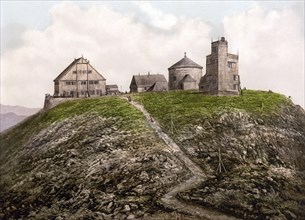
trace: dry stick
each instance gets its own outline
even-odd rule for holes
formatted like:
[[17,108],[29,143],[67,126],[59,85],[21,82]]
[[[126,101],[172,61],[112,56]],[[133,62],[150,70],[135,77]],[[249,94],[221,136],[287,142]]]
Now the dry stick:
[[220,147],[218,150],[219,158],[219,162],[217,170],[218,173],[218,170],[220,174],[222,171],[222,166],[225,172],[227,172],[225,167],[222,161],[221,156]]

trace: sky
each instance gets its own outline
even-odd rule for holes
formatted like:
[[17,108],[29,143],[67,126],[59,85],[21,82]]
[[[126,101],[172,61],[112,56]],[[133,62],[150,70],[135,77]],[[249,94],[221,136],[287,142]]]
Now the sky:
[[42,107],[45,94],[53,94],[53,79],[76,58],[83,56],[107,79],[106,84],[117,84],[122,91],[128,91],[132,75],[150,73],[154,74],[158,73],[163,74],[168,78],[168,68],[183,58],[185,51],[189,58],[204,67],[203,74],[205,74],[205,60],[211,49],[211,41],[223,36],[229,41],[229,53],[239,53],[239,71],[242,87],[258,90],[271,90],[291,97],[295,104],[305,106],[304,47],[304,1],[159,1],[149,2],[129,1],[1,1],[1,104],[34,107]]

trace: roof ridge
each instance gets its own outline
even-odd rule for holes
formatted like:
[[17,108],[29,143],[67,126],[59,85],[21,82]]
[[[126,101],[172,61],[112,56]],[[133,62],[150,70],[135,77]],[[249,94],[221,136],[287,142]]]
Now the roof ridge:
[[169,70],[179,68],[198,68],[203,69],[203,67],[196,63],[185,55],[182,59],[167,69]]

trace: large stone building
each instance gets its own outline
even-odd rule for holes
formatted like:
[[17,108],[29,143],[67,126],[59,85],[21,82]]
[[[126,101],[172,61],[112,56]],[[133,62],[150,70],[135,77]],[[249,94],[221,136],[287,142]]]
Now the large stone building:
[[106,80],[97,70],[92,67],[87,59],[81,57],[76,59],[65,69],[60,73],[54,81],[54,97],[80,97],[97,96],[106,95]]
[[132,80],[130,86],[130,92],[134,93],[137,92],[157,91],[167,91],[168,89],[168,85],[167,81],[164,76],[165,75],[159,74],[152,74],[148,73],[147,75],[134,75],[132,78]]
[[238,73],[238,59],[239,61],[238,55],[228,53],[228,43],[223,36],[220,40],[211,43],[211,54],[206,56],[206,74],[202,78],[200,82],[200,91],[206,94],[215,95],[240,95],[240,79]]
[[202,77],[202,71],[203,67],[199,65],[187,57],[185,52],[184,58],[183,58],[169,68],[168,67],[169,73],[169,90],[198,90],[201,77]]

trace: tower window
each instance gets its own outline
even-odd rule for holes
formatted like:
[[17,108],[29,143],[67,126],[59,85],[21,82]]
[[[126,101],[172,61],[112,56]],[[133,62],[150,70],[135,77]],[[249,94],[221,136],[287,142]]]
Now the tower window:
[[217,53],[217,46],[213,47],[212,48],[212,53]]
[[234,62],[228,62],[228,65],[227,63],[228,68],[235,68],[236,67],[236,63]]
[[238,80],[238,75],[233,75],[233,80]]

